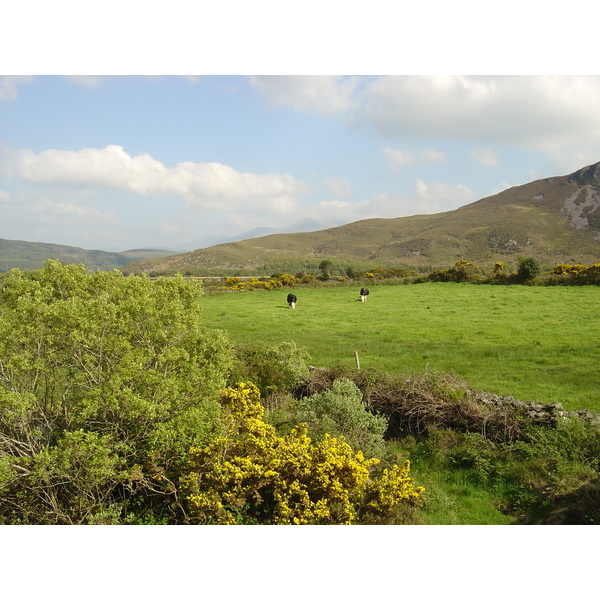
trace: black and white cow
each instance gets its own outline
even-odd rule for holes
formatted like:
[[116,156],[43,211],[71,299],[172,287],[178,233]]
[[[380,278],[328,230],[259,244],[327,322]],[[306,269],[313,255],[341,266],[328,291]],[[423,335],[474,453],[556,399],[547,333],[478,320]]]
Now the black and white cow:
[[287,301],[290,308],[294,309],[297,301],[297,298],[295,294],[289,293],[287,296]]
[[360,298],[362,302],[365,302],[369,293],[369,292],[368,288],[364,287],[360,289]]

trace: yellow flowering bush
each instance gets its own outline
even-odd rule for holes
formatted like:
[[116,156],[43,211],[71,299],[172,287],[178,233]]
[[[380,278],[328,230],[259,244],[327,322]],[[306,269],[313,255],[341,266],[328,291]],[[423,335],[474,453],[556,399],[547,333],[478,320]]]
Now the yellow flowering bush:
[[579,264],[560,264],[554,267],[553,274],[564,277],[569,283],[584,284],[595,284],[600,283],[600,263],[596,263],[590,267]]
[[188,471],[179,478],[180,492],[183,496],[188,522],[220,524],[251,523],[278,524],[350,524],[382,518],[403,503],[415,504],[424,488],[413,488],[412,480],[408,476],[409,464],[386,470],[377,478],[371,478],[371,471],[379,459],[365,459],[361,452],[355,452],[343,439],[326,435],[318,443],[312,441],[304,424],[295,427],[288,435],[278,436],[274,428],[264,422],[259,390],[253,383],[240,383],[224,390],[222,397],[223,415],[227,432],[204,448],[192,447],[188,454]]
[[257,278],[252,278],[245,281],[238,281],[234,283],[231,287],[232,290],[236,291],[254,289],[259,289],[272,290],[281,287],[281,283],[277,280],[271,279],[267,281],[260,280]]
[[287,273],[283,273],[279,278],[280,281],[283,286],[292,286],[297,285],[300,281],[299,279],[292,275]]

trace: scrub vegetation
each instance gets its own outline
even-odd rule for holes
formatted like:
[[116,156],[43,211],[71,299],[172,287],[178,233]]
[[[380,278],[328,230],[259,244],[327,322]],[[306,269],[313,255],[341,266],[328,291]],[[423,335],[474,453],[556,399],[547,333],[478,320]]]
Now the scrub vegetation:
[[[297,289],[297,308],[288,308],[283,288],[232,288],[238,283],[229,281],[222,292],[204,296],[200,282],[182,277],[123,276],[119,271],[88,273],[84,267],[48,261],[41,270],[11,271],[0,279],[0,521],[5,524],[412,524],[598,523],[600,431],[595,415],[598,287],[592,286],[478,285],[430,280],[419,285],[370,285],[369,301],[361,303],[351,282],[314,281]],[[529,408],[491,394],[510,395],[551,405],[543,419]]]

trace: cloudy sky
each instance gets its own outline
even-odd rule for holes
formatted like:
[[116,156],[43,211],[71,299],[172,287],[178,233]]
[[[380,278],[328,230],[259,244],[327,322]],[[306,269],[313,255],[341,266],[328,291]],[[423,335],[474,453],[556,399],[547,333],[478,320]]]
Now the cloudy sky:
[[[238,75],[229,61],[220,73],[200,62],[195,75],[146,75],[110,75],[121,70],[113,58],[106,71],[91,63],[90,71],[109,75],[55,75],[26,62],[21,71],[6,67],[0,81],[0,238],[54,243],[105,250],[137,248],[176,248],[207,235],[236,235],[257,227],[283,228],[309,217],[326,226],[375,217],[389,218],[451,210],[510,187],[545,177],[565,174],[600,160],[600,75],[503,74],[489,75],[422,75],[407,68],[407,75],[360,75],[362,62],[336,76],[305,74],[320,72],[318,59],[294,74],[252,75],[256,72],[286,73],[285,69],[264,71],[245,64]],[[428,62],[423,73],[433,72]]]

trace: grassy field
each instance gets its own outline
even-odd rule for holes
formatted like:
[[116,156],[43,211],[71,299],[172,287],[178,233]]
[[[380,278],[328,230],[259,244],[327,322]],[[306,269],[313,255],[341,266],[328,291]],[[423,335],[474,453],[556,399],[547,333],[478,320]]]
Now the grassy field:
[[500,286],[444,283],[427,283],[415,285],[370,286],[371,293],[365,304],[358,300],[358,287],[302,288],[295,290],[298,300],[296,310],[289,309],[286,302],[287,289],[208,295],[202,298],[204,321],[208,327],[226,330],[234,343],[256,342],[277,343],[290,340],[307,349],[315,366],[330,366],[340,362],[350,366],[355,364],[354,353],[358,352],[361,368],[376,368],[395,374],[409,374],[427,369],[454,373],[476,389],[542,403],[560,402],[569,410],[589,409],[600,413],[600,287],[550,287]]

